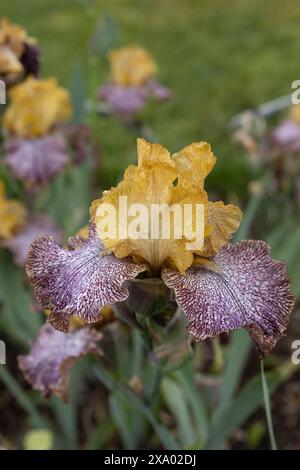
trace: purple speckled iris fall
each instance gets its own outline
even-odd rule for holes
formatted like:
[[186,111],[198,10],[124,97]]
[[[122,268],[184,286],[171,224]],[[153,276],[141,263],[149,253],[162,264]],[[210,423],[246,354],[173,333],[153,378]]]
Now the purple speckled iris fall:
[[18,358],[19,366],[28,382],[37,390],[47,397],[52,393],[58,394],[64,401],[68,399],[68,384],[70,371],[75,362],[83,356],[89,353],[98,355],[102,353],[96,343],[103,337],[101,333],[89,328],[85,328],[66,334],[56,330],[50,325],[44,325],[41,329],[37,338],[29,354]]
[[55,178],[65,167],[69,162],[67,143],[63,136],[58,133],[54,133],[40,138],[31,139],[19,138],[11,138],[6,141],[4,146],[5,162],[15,177],[21,180],[37,186],[42,186]]
[[[188,330],[196,339],[200,340],[239,328],[247,328],[257,345],[261,355],[265,355],[274,346],[285,330],[294,301],[294,296],[290,293],[285,264],[273,260],[270,255],[268,245],[262,241],[241,241],[235,245],[228,245],[217,254],[207,266],[191,267],[185,275],[174,269],[162,269],[162,277],[168,287],[174,289],[177,303],[186,315],[188,320]],[[60,330],[67,331],[71,316],[79,316],[87,322],[95,322],[101,319],[100,309],[105,305],[119,302],[128,298],[128,290],[122,286],[124,282],[134,278],[146,269],[146,265],[134,263],[127,259],[118,260],[113,254],[104,255],[101,243],[92,225],[88,241],[78,237],[70,240],[69,249],[61,249],[51,237],[41,237],[35,241],[28,256],[27,275],[43,308],[48,308],[52,312],[49,318],[50,323]]]
[[256,342],[261,354],[265,355],[282,335],[287,326],[290,312],[294,302],[294,297],[289,291],[289,283],[287,276],[285,263],[276,261],[271,258],[269,245],[261,241],[244,240],[234,245],[227,245],[215,256],[213,265],[209,267],[193,267],[183,276],[177,270],[167,269],[163,271],[162,276],[167,286],[175,290],[175,297],[178,304],[186,314],[188,321],[188,331],[197,339],[203,340],[238,328],[246,328]]
[[113,304],[125,300],[128,296],[128,290],[122,285],[125,281],[135,278],[139,273],[145,270],[146,266],[142,264],[138,265],[129,260],[119,260],[111,254],[103,255],[103,246],[97,235],[95,228],[91,226],[88,240],[78,237],[74,237],[69,240],[68,250],[62,249],[57,245],[52,237],[40,237],[34,242],[28,255],[27,268],[27,275],[35,291],[37,298],[43,307],[52,310],[48,321],[56,328],[63,331],[68,331],[71,316],[78,316],[88,323],[97,322],[101,317],[101,308],[109,304]]

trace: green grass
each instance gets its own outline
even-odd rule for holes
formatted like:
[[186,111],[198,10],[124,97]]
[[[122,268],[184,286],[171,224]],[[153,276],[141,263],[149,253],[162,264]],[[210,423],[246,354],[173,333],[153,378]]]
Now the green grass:
[[[157,140],[174,151],[196,140],[206,140],[211,143],[219,161],[214,173],[209,177],[209,189],[219,195],[244,195],[249,177],[249,169],[242,153],[229,140],[226,127],[229,118],[242,109],[290,92],[291,81],[299,78],[300,6],[298,0],[279,1],[243,0],[185,0],[138,0],[97,0],[93,1],[55,0],[32,0],[28,3],[21,0],[1,0],[1,12],[14,20],[23,24],[40,42],[44,51],[43,60],[43,75],[56,75],[64,85],[68,85],[76,62],[86,63],[85,59],[90,37],[101,15],[108,14],[114,17],[118,25],[117,46],[129,43],[138,43],[148,48],[154,55],[160,67],[160,80],[174,90],[174,99],[166,105],[151,104],[144,113]],[[111,119],[97,122],[96,132],[103,149],[102,166],[102,186],[110,186],[127,164],[135,159],[135,139]],[[97,84],[104,80],[107,74],[107,67],[102,58],[97,66],[93,60],[83,69],[88,80],[90,97],[95,97]]]

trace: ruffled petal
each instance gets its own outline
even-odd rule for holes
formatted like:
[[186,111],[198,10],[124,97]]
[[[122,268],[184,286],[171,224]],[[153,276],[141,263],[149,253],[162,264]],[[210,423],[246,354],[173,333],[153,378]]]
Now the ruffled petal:
[[[156,216],[151,217],[152,209],[154,204],[161,206],[161,220],[167,220],[169,209],[172,205],[179,207],[183,213],[185,203],[194,208],[197,204],[206,206],[207,196],[205,192],[200,190],[194,186],[190,187],[181,182],[175,187],[173,183],[177,175],[176,170],[172,165],[172,161],[167,150],[157,144],[149,144],[142,139],[138,139],[139,170],[130,169],[123,181],[119,183],[117,187],[105,192],[101,200],[95,200],[91,207],[90,213],[93,221],[99,229],[100,237],[107,250],[111,251],[119,258],[130,256],[136,259],[141,259],[148,263],[155,273],[159,272],[162,265],[176,266],[182,273],[193,263],[193,252],[186,249],[187,239],[183,233],[181,238],[176,236],[175,224],[170,224],[169,236],[165,236],[162,222],[158,227],[157,234],[153,234],[153,228]],[[131,237],[128,229],[127,231],[128,217],[122,209],[120,201],[125,196],[128,209],[134,205],[143,203],[145,211],[141,223],[141,237]],[[103,204],[108,204],[115,209],[106,217],[107,221],[105,225],[113,226],[116,220],[121,220],[123,226],[118,225],[113,236],[103,230],[103,216],[99,210]],[[190,221],[191,229],[196,227],[195,210]],[[122,229],[126,236],[122,236],[121,230]]]
[[174,180],[178,173],[175,170],[175,164],[171,157],[170,152],[166,148],[159,144],[155,143],[150,143],[142,138],[137,138],[137,144],[138,164],[139,168],[152,168],[158,165],[172,169],[174,176]]
[[91,226],[88,241],[76,236],[75,242],[69,243],[70,250],[62,249],[57,245],[52,237],[40,237],[33,243],[28,255],[27,266],[27,275],[42,308],[51,310],[49,321],[55,328],[68,332],[70,317],[78,316],[88,323],[99,321],[102,317],[100,310],[104,306],[124,300],[128,297],[128,290],[122,285],[126,281],[134,278],[147,267],[142,264],[136,264],[126,259],[119,260],[112,254],[104,255],[102,245],[93,226]]
[[216,162],[216,158],[211,150],[210,144],[203,142],[196,142],[184,148],[179,152],[173,155],[179,174],[189,180],[190,184],[193,184],[202,189],[204,188],[204,181],[206,177],[212,170]]
[[21,180],[32,184],[41,186],[53,180],[57,175],[63,171],[69,160],[67,146],[64,138],[59,134],[53,134],[42,138],[32,139],[25,139],[19,138],[9,139],[5,145],[5,162],[15,177]]
[[101,352],[96,343],[103,337],[101,333],[87,327],[66,334],[56,330],[50,325],[47,324],[42,327],[36,340],[35,341],[29,354],[18,357],[18,364],[26,379],[30,383],[34,389],[39,391],[46,397],[50,396],[52,393],[57,395],[65,401],[68,397],[68,385],[71,368],[81,357],[89,353],[100,354]]
[[220,201],[215,203],[209,202],[208,205],[208,224],[207,228],[208,234],[205,238],[204,247],[199,253],[202,256],[207,256],[211,257],[217,254],[221,249],[224,246],[228,243],[232,235],[235,233],[239,226],[242,219],[242,212],[238,207],[231,204],[227,205]]
[[269,246],[265,242],[248,240],[240,242],[235,245],[228,245],[214,258],[214,262],[206,265],[190,268],[185,276],[174,270],[168,269],[164,270],[162,276],[167,286],[174,289],[177,303],[187,316],[188,322],[188,330],[196,339],[200,340],[243,327],[248,329],[256,343],[262,355],[270,351],[285,331],[294,302],[294,298],[290,290],[285,263],[276,261],[271,258]]
[[21,266],[25,264],[26,262],[28,251],[33,241],[38,237],[42,235],[52,235],[58,244],[62,238],[62,233],[53,220],[53,219],[46,215],[42,214],[35,214],[28,219],[27,223],[23,229],[13,237],[5,241],[3,244],[6,247],[12,252],[15,263]]

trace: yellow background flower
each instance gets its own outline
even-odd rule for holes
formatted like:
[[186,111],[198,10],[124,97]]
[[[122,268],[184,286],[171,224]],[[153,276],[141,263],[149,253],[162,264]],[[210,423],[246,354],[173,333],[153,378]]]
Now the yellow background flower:
[[151,54],[141,47],[134,46],[117,49],[111,51],[108,56],[111,66],[111,77],[114,83],[123,86],[137,86],[143,84],[157,72],[157,66]]
[[7,240],[13,236],[22,228],[26,221],[26,210],[22,204],[16,200],[12,199],[7,199],[5,193],[5,188],[4,183],[0,181],[0,239],[3,239]]
[[23,72],[23,67],[19,59],[21,58],[24,50],[25,42],[33,43],[36,41],[29,37],[24,29],[18,25],[9,22],[6,18],[2,18],[0,25],[0,75],[13,78]]
[[45,135],[50,131],[54,125],[69,119],[71,115],[72,109],[70,98],[68,91],[58,85],[56,80],[52,78],[45,80],[38,80],[30,76],[27,80],[11,89],[10,94],[11,102],[4,115],[3,120],[3,126],[8,132],[20,137],[33,138]]

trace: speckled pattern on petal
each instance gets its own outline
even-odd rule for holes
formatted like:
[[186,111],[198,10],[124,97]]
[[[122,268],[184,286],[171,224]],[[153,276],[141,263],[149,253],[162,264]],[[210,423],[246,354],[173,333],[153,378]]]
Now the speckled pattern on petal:
[[58,133],[35,139],[13,138],[7,140],[4,147],[5,162],[15,177],[23,181],[36,185],[41,186],[53,180],[57,175],[63,171],[69,160],[67,147],[65,139]]
[[71,369],[76,361],[81,357],[89,353],[100,354],[101,352],[97,345],[102,336],[100,332],[87,327],[70,333],[63,333],[54,329],[51,325],[46,324],[41,329],[38,336],[33,345],[31,350],[28,355],[19,356],[18,361],[19,366],[28,382],[37,390],[47,397],[53,393],[66,401],[68,397],[68,382]]
[[196,339],[200,340],[243,327],[248,328],[250,334],[255,341],[262,355],[268,353],[285,331],[294,302],[294,298],[290,290],[290,284],[287,276],[285,263],[276,261],[271,258],[269,246],[265,242],[248,240],[224,247],[214,259],[215,268],[199,267],[190,268],[185,276],[172,269],[165,269],[162,275],[168,287],[174,289],[177,302],[187,316],[188,322],[188,330]]
[[97,235],[95,228],[91,225],[88,241],[76,236],[75,243],[69,243],[70,250],[60,248],[51,237],[40,237],[33,243],[28,255],[27,266],[27,275],[38,300],[43,308],[52,310],[48,320],[56,328],[63,331],[68,331],[70,316],[78,316],[88,323],[96,322],[101,319],[100,309],[104,306],[125,300],[128,296],[128,291],[122,284],[127,280],[131,280],[147,268],[142,264],[136,264],[127,259],[118,260],[113,254],[103,255],[103,247]]
[[26,262],[28,251],[32,243],[38,236],[45,235],[51,235],[54,237],[55,241],[59,243],[62,237],[62,233],[55,223],[52,218],[44,214],[35,214],[30,217],[25,226],[19,233],[6,241],[2,244],[12,252],[15,264],[23,266]]

